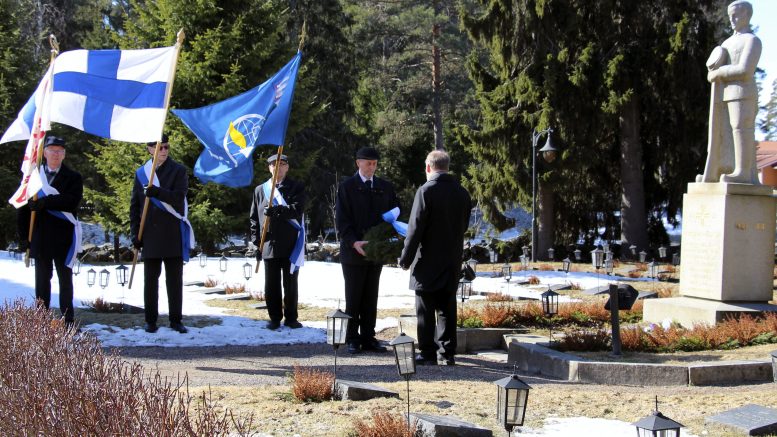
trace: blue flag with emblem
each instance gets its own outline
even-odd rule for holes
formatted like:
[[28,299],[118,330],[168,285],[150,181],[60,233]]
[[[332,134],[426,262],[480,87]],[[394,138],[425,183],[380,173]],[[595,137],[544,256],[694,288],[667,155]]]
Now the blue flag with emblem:
[[232,187],[241,187],[249,185],[253,178],[253,165],[251,157],[256,146],[263,145],[274,145],[279,146],[283,144],[291,110],[295,84],[301,56],[299,51],[292,60],[267,81],[248,91],[220,102],[196,109],[177,109],[173,111],[196,136],[205,147],[195,165],[194,174],[203,182],[213,182]]

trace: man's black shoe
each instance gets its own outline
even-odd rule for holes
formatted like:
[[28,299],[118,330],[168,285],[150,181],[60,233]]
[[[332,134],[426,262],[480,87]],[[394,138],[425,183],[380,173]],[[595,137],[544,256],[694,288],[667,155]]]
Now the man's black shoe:
[[268,322],[266,328],[272,330],[276,330],[280,327],[280,323],[277,321],[272,321],[272,320]]
[[381,352],[386,352],[387,348],[383,345],[375,338],[362,342],[362,350],[368,351]]
[[158,329],[158,328],[156,324],[152,324],[146,323],[144,327],[144,330],[149,333],[156,333]]
[[359,343],[355,342],[349,342],[347,345],[347,351],[352,354],[356,354],[360,352],[360,347]]
[[292,322],[287,321],[283,323],[285,324],[284,325],[292,329],[296,329],[304,327],[303,326],[300,322],[296,321],[290,321]]
[[437,361],[439,365],[454,366],[455,364],[455,358],[452,356],[437,355]]
[[427,358],[420,354],[417,354],[414,360],[416,365],[437,365],[438,363],[436,359],[431,359]]
[[188,330],[182,323],[178,322],[176,323],[172,323],[170,324],[170,328],[182,334],[184,334],[188,332]]

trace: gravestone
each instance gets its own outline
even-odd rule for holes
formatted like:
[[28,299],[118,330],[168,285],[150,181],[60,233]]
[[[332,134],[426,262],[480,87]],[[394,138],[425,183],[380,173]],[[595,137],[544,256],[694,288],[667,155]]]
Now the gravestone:
[[493,437],[493,432],[489,429],[483,428],[477,425],[449,416],[439,416],[427,414],[415,413],[410,413],[410,422],[417,421],[416,428],[422,432],[422,435],[429,437]]
[[753,404],[749,404],[741,407],[725,411],[719,414],[706,418],[706,422],[715,423],[719,424],[739,430],[750,436],[759,436],[777,433],[777,409],[769,408]]
[[338,379],[335,383],[335,393],[337,397],[342,400],[362,401],[377,398],[390,397],[399,398],[399,394],[397,392],[372,384],[346,380],[342,380]]

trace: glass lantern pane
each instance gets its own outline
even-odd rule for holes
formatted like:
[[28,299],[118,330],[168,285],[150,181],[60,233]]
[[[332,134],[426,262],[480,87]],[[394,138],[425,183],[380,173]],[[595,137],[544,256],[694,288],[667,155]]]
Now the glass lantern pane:
[[505,423],[506,399],[506,390],[501,387],[497,387],[498,392],[497,401],[497,418],[500,423]]
[[328,317],[327,320],[326,334],[327,344],[333,345],[335,343],[333,342],[335,335],[335,319],[331,317]]
[[336,330],[335,341],[339,344],[345,344],[346,340],[347,327],[348,323],[348,319],[339,319],[339,325]]

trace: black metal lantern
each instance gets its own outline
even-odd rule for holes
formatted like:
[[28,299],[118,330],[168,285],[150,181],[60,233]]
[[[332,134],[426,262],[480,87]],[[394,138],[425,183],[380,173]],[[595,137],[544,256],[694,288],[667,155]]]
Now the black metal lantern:
[[545,315],[549,317],[554,315],[558,313],[559,301],[559,294],[552,290],[551,291],[550,286],[547,291],[541,294],[542,304],[543,311]]
[[77,276],[80,272],[81,268],[81,263],[79,259],[77,258],[76,258],[73,265],[72,270],[73,274]]
[[335,354],[334,363],[334,380],[336,384],[337,362],[337,351],[340,346],[346,343],[346,337],[348,324],[351,316],[341,311],[338,303],[338,308],[326,315],[327,326],[326,331],[327,344],[333,345]]
[[127,282],[127,272],[128,268],[122,264],[121,264],[115,269],[117,282],[122,288]]
[[680,255],[679,253],[675,253],[672,257],[672,265],[676,267],[676,266],[680,265]]
[[573,251],[575,258],[576,261],[581,261],[582,257],[582,251],[578,248],[576,249]]
[[602,267],[603,267],[604,257],[604,251],[598,247],[592,251],[591,252],[591,260],[594,268],[597,270]]
[[605,262],[609,260],[613,260],[613,252],[611,251],[606,251],[604,255],[605,261]]
[[658,250],[660,259],[665,259],[667,256],[667,247],[663,246],[660,246]]
[[773,378],[774,382],[777,382],[777,350],[771,352],[772,367],[773,373]]
[[528,270],[529,268],[529,258],[526,256],[521,256],[520,259],[523,271],[524,270]]
[[96,271],[92,268],[90,268],[87,272],[87,284],[90,288],[91,287],[95,284],[96,278]]
[[504,262],[506,263],[502,266],[501,271],[502,275],[508,283],[511,279],[512,275],[512,270],[511,266],[508,262]]
[[647,253],[644,250],[639,252],[639,262],[644,263],[646,260]]
[[198,256],[199,265],[202,269],[203,268],[207,265],[207,257],[205,253],[203,252],[201,252]]
[[228,260],[226,256],[222,255],[222,256],[219,260],[219,269],[223,274],[225,271],[226,273]]
[[602,244],[602,248],[605,253],[605,254],[610,252],[609,242],[605,242]]
[[458,287],[458,296],[462,303],[462,304],[471,297],[472,289],[472,285],[471,281],[461,280]]
[[604,268],[605,272],[608,276],[613,274],[614,267],[614,263],[612,259],[611,258],[606,260],[605,259]]
[[528,395],[531,387],[520,379],[515,372],[511,376],[495,381],[497,388],[497,417],[499,421],[508,433],[512,432],[514,427],[523,425],[527,406]]
[[104,289],[107,287],[109,280],[109,271],[105,268],[100,271],[99,283],[100,287]]
[[571,261],[567,256],[562,262],[562,270],[568,275],[571,265]]
[[394,351],[398,374],[406,379],[407,395],[407,407],[408,429],[410,428],[410,393],[409,380],[411,375],[416,373],[415,356],[415,339],[404,334],[400,325],[400,334],[389,343]]
[[555,257],[555,251],[552,247],[548,249],[548,256],[550,261],[554,261]]
[[685,426],[665,416],[658,411],[658,401],[656,396],[656,409],[649,415],[631,424],[636,427],[638,437],[680,437],[680,429]]
[[652,261],[648,264],[648,271],[649,277],[656,279],[658,276],[659,264]]
[[629,249],[632,256],[636,257],[637,253],[637,246],[633,244],[629,246]]
[[246,262],[243,266],[243,272],[245,280],[247,281],[252,277],[253,267],[249,262]]
[[473,271],[474,272],[476,273],[477,272],[477,268],[478,262],[477,260],[471,257],[466,262]]

